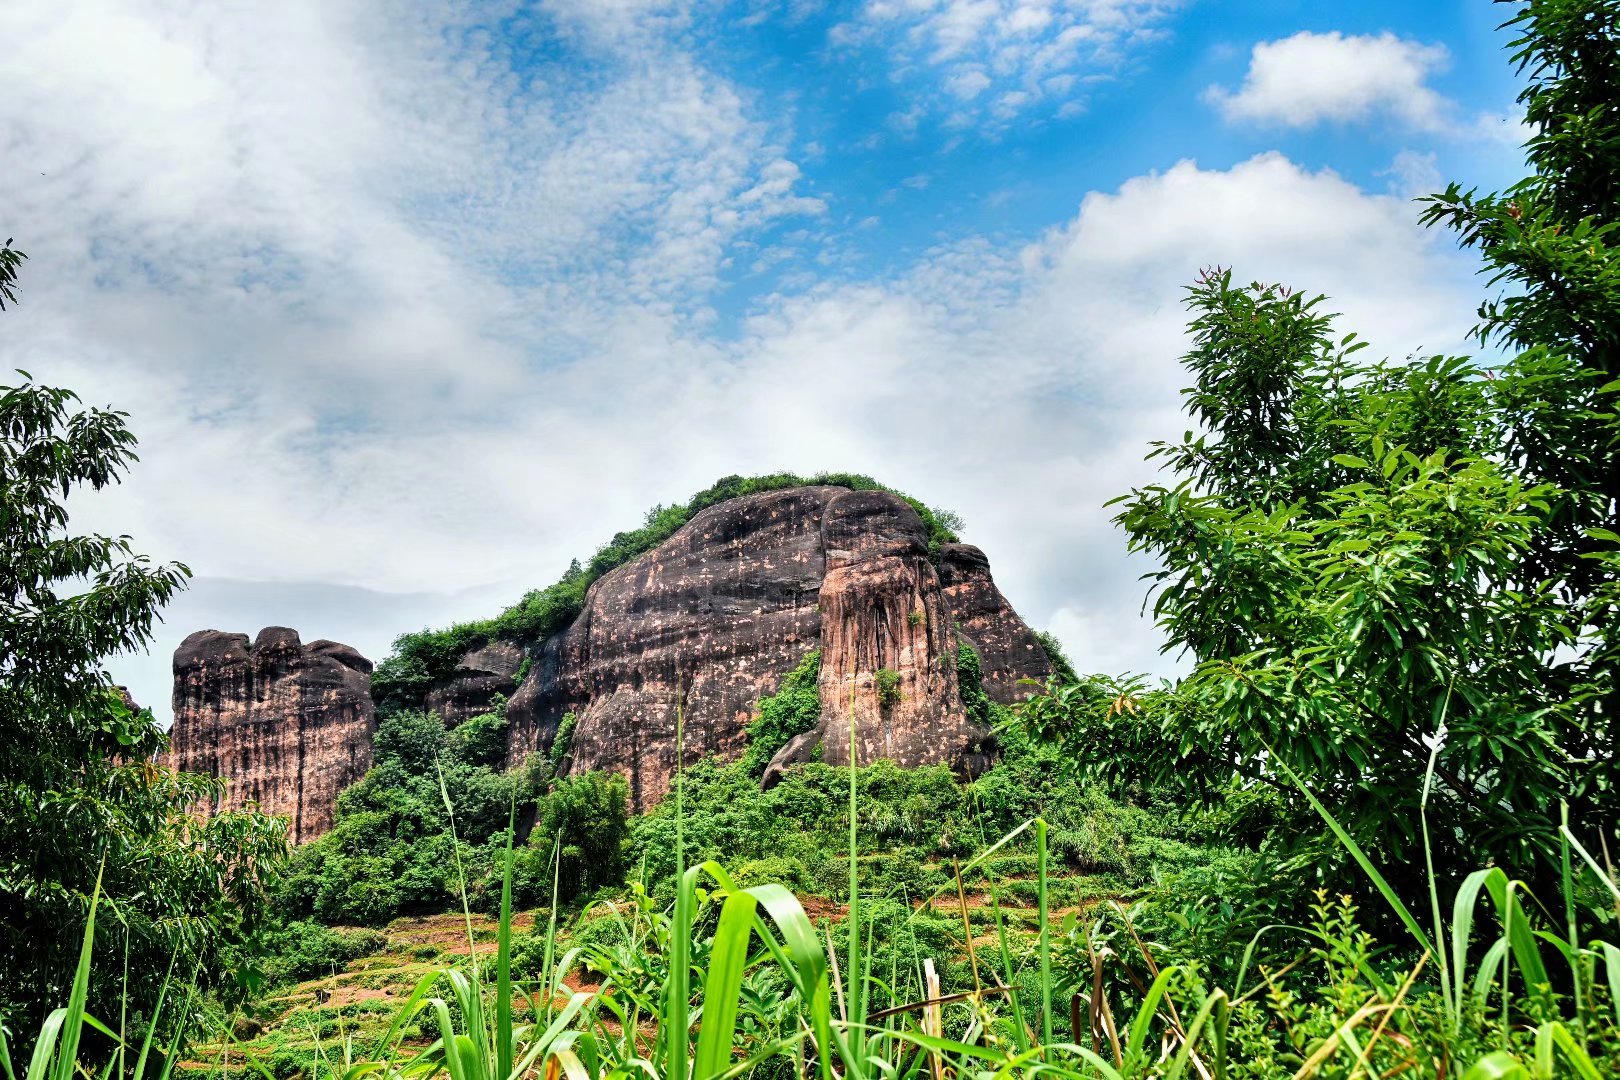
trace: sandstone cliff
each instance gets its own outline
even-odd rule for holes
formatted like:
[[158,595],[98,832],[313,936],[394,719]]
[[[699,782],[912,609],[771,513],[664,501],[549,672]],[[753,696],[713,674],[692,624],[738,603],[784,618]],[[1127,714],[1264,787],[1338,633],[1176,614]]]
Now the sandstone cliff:
[[[1022,677],[1043,677],[1050,670],[1035,638],[993,586],[983,556],[969,569],[971,547],[954,556],[956,590],[947,589],[929,556],[924,523],[907,502],[891,493],[807,486],[746,496],[704,510],[657,548],[596,580],[574,625],[538,646],[527,678],[508,704],[514,763],[528,751],[548,747],[565,713],[578,716],[570,747],[571,770],[610,769],[627,776],[636,808],[643,809],[667,793],[676,766],[676,721],[684,716],[684,754],[690,761],[712,752],[728,759],[740,753],[755,701],[772,692],[810,649],[821,649],[822,756],[831,763],[847,762],[851,720],[861,762],[887,757],[905,765],[945,763],[971,773],[985,765],[988,735],[967,718],[956,682],[957,623],[966,622],[997,700],[1013,700]],[[895,684],[887,693],[878,689],[880,671]]]
[[[453,726],[509,695],[509,765],[533,751],[550,749],[564,715],[577,715],[566,757],[568,771],[614,770],[628,777],[634,806],[644,810],[668,792],[677,763],[677,723],[684,718],[684,757],[739,756],[754,708],[812,649],[820,649],[821,722],[773,766],[773,779],[792,760],[848,761],[851,729],[860,762],[887,758],[908,766],[943,763],[971,775],[989,763],[990,735],[966,715],[957,681],[957,643],[966,641],[979,654],[986,692],[1004,704],[1026,695],[1018,680],[1044,678],[1051,670],[1039,642],[994,585],[984,553],[969,545],[947,544],[931,558],[925,522],[906,500],[888,492],[807,485],[737,497],[702,510],[660,545],[595,580],[573,625],[543,641],[492,641],[468,652],[419,703]],[[230,780],[221,808],[253,803],[290,818],[295,843],[330,829],[336,796],[369,767],[374,719],[367,661],[349,647],[321,640],[304,647],[293,630],[271,627],[250,644],[244,635],[205,630],[187,638],[175,655],[174,723],[169,763]]]
[[224,796],[209,810],[234,809],[253,801],[267,813],[287,816],[293,843],[308,841],[331,827],[336,796],[370,767],[375,720],[370,693],[371,663],[351,647],[323,639],[304,646],[295,630],[268,626],[250,643],[246,635],[207,630],[189,635],[174,655],[173,723],[170,748],[164,763],[182,770],[220,776],[230,781]]
[[1052,666],[1042,645],[997,588],[991,576],[987,556],[977,547],[964,544],[947,544],[941,549],[940,576],[958,633],[972,644],[981,659],[984,689],[992,700],[1006,705],[1028,697],[1029,687],[1020,685],[1021,680],[1043,681],[1052,674]]

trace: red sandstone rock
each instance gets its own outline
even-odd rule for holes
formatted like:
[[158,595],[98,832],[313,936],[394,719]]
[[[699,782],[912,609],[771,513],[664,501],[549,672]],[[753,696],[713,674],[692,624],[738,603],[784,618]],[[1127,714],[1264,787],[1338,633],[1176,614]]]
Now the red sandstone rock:
[[[1020,678],[1044,678],[1050,671],[1043,649],[992,582],[983,552],[966,545],[945,545],[936,571],[921,517],[897,495],[832,487],[807,487],[751,495],[703,510],[660,547],[603,576],[590,588],[583,612],[569,629],[529,649],[530,675],[513,691],[526,649],[499,641],[465,655],[451,680],[430,692],[424,704],[453,725],[489,709],[497,694],[509,693],[510,764],[549,746],[565,713],[578,714],[566,767],[572,772],[606,768],[626,775],[638,811],[656,803],[669,789],[677,760],[676,717],[684,716],[684,758],[738,756],[758,698],[773,693],[810,650],[821,649],[819,730],[795,741],[792,760],[805,760],[848,761],[851,720],[861,763],[887,757],[905,766],[944,763],[973,774],[988,762],[988,734],[967,718],[955,674],[958,634],[980,654],[986,691],[998,702],[1018,699]],[[250,647],[246,636],[204,630],[187,638],[175,655],[174,724],[169,764],[231,780],[221,808],[252,802],[291,819],[294,842],[308,841],[331,827],[336,796],[369,768],[374,719],[369,690],[370,663],[349,647],[324,641],[302,646],[292,630],[267,627]],[[879,672],[892,672],[898,697],[880,701]]]
[[511,642],[497,641],[464,655],[451,681],[430,691],[426,704],[428,710],[438,713],[448,726],[454,727],[467,719],[489,712],[494,706],[497,695],[511,696],[517,688],[515,677],[521,668],[525,654],[522,647]]
[[963,544],[947,544],[941,548],[940,577],[959,633],[975,648],[981,663],[983,688],[992,700],[1006,705],[1027,698],[1034,689],[1019,682],[1025,679],[1043,681],[1054,672],[1048,658],[1035,635],[1004,598],[991,577],[988,560],[979,547]]
[[[728,759],[741,754],[754,708],[811,649],[821,649],[822,755],[829,763],[848,760],[849,717],[854,713],[860,761],[886,757],[905,765],[945,763],[971,773],[984,766],[987,734],[967,719],[957,686],[952,598],[928,558],[926,529],[917,513],[899,496],[833,487],[809,487],[751,495],[704,510],[657,549],[607,574],[592,586],[577,622],[536,649],[530,675],[508,704],[513,764],[529,751],[546,747],[567,711],[579,716],[571,744],[571,770],[608,769],[627,775],[635,807],[645,809],[668,792],[676,763],[676,715],[684,716],[684,758],[689,761],[712,753]],[[994,643],[1034,641],[1033,635],[995,590],[986,566],[963,596],[988,647],[980,647],[988,686],[1011,687],[1026,674],[1044,675],[1044,652],[1037,661]],[[885,668],[897,674],[899,699],[887,707],[879,703],[875,680]]]
[[250,644],[246,635],[207,630],[189,635],[174,656],[173,726],[164,763],[181,770],[225,777],[229,782],[224,796],[204,812],[239,808],[251,802],[266,812],[289,818],[289,838],[295,843],[307,842],[331,827],[337,794],[362,776],[370,765],[375,722],[370,693],[371,663],[350,646],[322,639],[303,646],[295,630],[269,626]]

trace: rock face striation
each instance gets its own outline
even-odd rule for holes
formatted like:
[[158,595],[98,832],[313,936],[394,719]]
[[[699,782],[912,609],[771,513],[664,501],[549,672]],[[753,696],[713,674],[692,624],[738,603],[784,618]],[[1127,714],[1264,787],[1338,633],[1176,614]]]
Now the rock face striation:
[[190,634],[175,652],[172,741],[163,763],[177,769],[223,777],[228,783],[224,794],[205,813],[257,803],[264,812],[288,817],[292,842],[303,843],[331,828],[337,794],[362,776],[371,763],[375,718],[370,691],[371,663],[350,646],[322,639],[304,646],[295,630],[267,626],[251,643],[246,635],[209,630]]
[[992,700],[1008,705],[1029,696],[1029,688],[1019,685],[1022,680],[1044,681],[1054,671],[1043,646],[997,588],[991,576],[987,556],[977,547],[964,544],[947,544],[941,549],[940,576],[958,633],[974,647],[981,660],[983,687]]
[[[810,650],[820,650],[820,723],[785,747],[766,775],[770,784],[791,764],[816,759],[845,764],[852,744],[860,763],[886,758],[907,766],[946,764],[971,775],[990,762],[991,735],[966,714],[957,680],[957,649],[963,641],[979,654],[985,690],[1003,704],[1026,695],[1018,680],[1051,674],[1044,649],[994,585],[984,553],[968,545],[948,544],[933,557],[924,521],[905,499],[885,492],[809,486],[748,495],[704,509],[661,545],[595,580],[573,625],[541,642],[494,641],[464,655],[451,676],[429,691],[421,704],[452,726],[492,708],[498,695],[507,695],[510,766],[533,751],[550,750],[567,714],[576,716],[563,760],[566,771],[611,770],[627,776],[635,809],[646,809],[668,793],[677,765],[677,726],[684,721],[683,758],[739,756],[759,698],[774,693]],[[188,637],[174,656],[174,720],[168,764],[230,781],[215,810],[252,803],[290,819],[292,840],[302,843],[331,828],[336,796],[369,768],[375,720],[370,693],[371,664],[350,647],[324,640],[302,646],[295,631],[271,626],[250,643],[246,636],[205,630]]]
[[596,580],[574,625],[537,646],[529,674],[508,703],[512,761],[549,746],[565,714],[577,716],[568,752],[570,771],[611,770],[626,775],[636,809],[645,809],[669,791],[677,760],[676,721],[684,719],[684,758],[740,755],[753,710],[812,649],[821,650],[821,757],[832,764],[848,762],[852,723],[860,762],[886,758],[907,766],[942,763],[973,773],[988,761],[989,735],[967,717],[957,684],[956,657],[959,630],[980,653],[987,688],[997,701],[1019,697],[1018,679],[1049,674],[1045,653],[990,580],[988,564],[975,548],[952,544],[940,555],[947,583],[930,558],[924,522],[905,500],[890,493],[804,486],[742,497],[703,510],[660,547]]

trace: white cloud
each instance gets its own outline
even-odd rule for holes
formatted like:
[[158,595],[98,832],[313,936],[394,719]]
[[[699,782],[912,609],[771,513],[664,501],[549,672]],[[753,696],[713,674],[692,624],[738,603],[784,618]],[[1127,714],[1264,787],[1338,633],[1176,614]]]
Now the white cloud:
[[1243,84],[1234,92],[1215,85],[1205,95],[1229,120],[1262,122],[1302,128],[1326,121],[1351,122],[1386,115],[1414,128],[1436,130],[1444,125],[1453,109],[1452,104],[1428,85],[1429,78],[1448,64],[1448,51],[1441,45],[1425,44],[1386,32],[1378,35],[1351,35],[1303,31],[1287,38],[1255,44]]
[[[1163,22],[1184,4],[1178,0],[869,0],[854,22],[839,26],[831,37],[834,46],[877,45],[890,54],[895,78],[937,84],[944,91],[939,107],[950,112],[958,125],[978,124],[992,131],[1043,103],[1056,103],[1071,116],[1080,104],[1070,99],[1080,74],[1107,73],[1118,67],[1136,48],[1160,35]],[[996,92],[982,114],[967,106],[992,88]]]
[[580,84],[541,64],[522,73],[480,27],[484,13],[420,8],[419,22],[399,23],[363,3],[280,5],[273,17],[212,4],[147,10],[81,0],[69,7],[41,2],[0,7],[0,139],[14,232],[29,254],[22,307],[1,317],[0,360],[130,411],[143,458],[125,486],[76,504],[76,525],[129,533],[158,558],[182,558],[207,579],[166,625],[153,657],[119,662],[143,701],[159,702],[170,649],[201,620],[244,633],[276,621],[380,655],[395,632],[498,607],[642,515],[735,471],[858,469],[963,513],[1011,599],[1035,624],[1059,627],[1083,666],[1164,670],[1152,629],[1137,617],[1142,588],[1101,503],[1151,475],[1140,460],[1147,441],[1180,431],[1181,286],[1207,263],[1330,293],[1351,327],[1388,352],[1459,347],[1475,306],[1470,268],[1400,202],[1269,154],[1221,171],[1184,163],[1081,200],[1072,219],[1029,243],[975,239],[937,249],[891,278],[806,286],[762,301],[736,338],[714,334],[705,312],[728,259],[765,257],[748,244],[761,223],[819,211],[771,126],[678,43],[614,8],[600,23],[580,4],[566,37],[607,75]]
[[1389,169],[1382,174],[1390,177],[1392,193],[1411,199],[1418,198],[1443,190],[1445,182],[1439,167],[1437,154],[1433,152],[1421,152],[1405,149],[1396,154]]

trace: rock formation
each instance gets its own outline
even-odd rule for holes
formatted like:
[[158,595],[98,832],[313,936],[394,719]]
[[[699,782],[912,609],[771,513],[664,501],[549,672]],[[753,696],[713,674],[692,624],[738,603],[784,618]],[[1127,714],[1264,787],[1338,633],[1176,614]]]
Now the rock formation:
[[744,748],[744,730],[759,697],[772,693],[809,650],[821,649],[822,755],[827,762],[847,762],[851,719],[861,762],[887,757],[907,766],[946,762],[969,772],[983,766],[988,735],[965,715],[956,681],[957,622],[972,621],[986,677],[998,700],[1013,700],[1019,677],[1042,677],[1050,670],[1035,638],[994,587],[981,553],[970,574],[964,545],[956,591],[947,590],[929,556],[925,524],[907,502],[891,493],[805,486],[747,496],[708,508],[654,550],[596,580],[574,625],[538,646],[527,678],[508,704],[514,763],[528,751],[547,747],[565,713],[578,715],[570,748],[571,770],[610,769],[627,775],[635,807],[643,810],[667,793],[676,764],[676,725],[684,717],[684,755],[734,757]]
[[[677,724],[684,719],[683,756],[738,756],[754,709],[812,649],[820,649],[820,725],[792,742],[770,765],[768,783],[797,761],[847,762],[853,725],[858,760],[892,759],[906,766],[941,763],[975,774],[989,762],[990,736],[966,715],[957,681],[957,643],[964,640],[979,653],[986,691],[1003,704],[1026,694],[1018,680],[1049,675],[1045,651],[995,586],[982,551],[951,543],[930,559],[926,526],[908,502],[887,492],[813,486],[752,494],[704,509],[661,545],[597,579],[572,626],[542,642],[494,641],[463,656],[453,674],[430,691],[422,703],[452,726],[492,708],[498,695],[508,695],[509,763],[550,747],[565,714],[577,715],[564,766],[570,771],[614,770],[628,777],[634,807],[644,810],[668,792],[677,762]],[[174,723],[169,764],[226,778],[231,783],[215,810],[253,803],[290,819],[293,841],[305,842],[331,827],[336,796],[369,768],[375,722],[369,687],[371,664],[349,647],[323,640],[303,647],[294,631],[272,626],[250,645],[246,636],[206,630],[189,636],[174,656]]]
[[1050,661],[1037,638],[1002,595],[991,577],[988,559],[978,547],[964,544],[947,544],[941,549],[940,576],[958,633],[968,640],[980,657],[984,689],[992,700],[1006,705],[1027,698],[1030,688],[1019,684],[1023,680],[1044,681],[1052,672]]
[[446,684],[430,691],[426,703],[427,709],[438,713],[448,726],[456,726],[466,719],[486,713],[493,708],[497,695],[511,696],[517,687],[516,677],[522,666],[526,654],[521,647],[510,642],[496,641],[463,656],[451,680]]
[[229,782],[223,796],[203,812],[240,808],[251,801],[267,812],[288,817],[290,840],[301,844],[331,828],[336,796],[370,768],[375,721],[370,692],[371,663],[350,646],[322,639],[303,646],[296,631],[282,627],[266,627],[251,644],[245,635],[208,630],[190,634],[175,652],[172,741],[164,763],[178,769],[224,777]]

